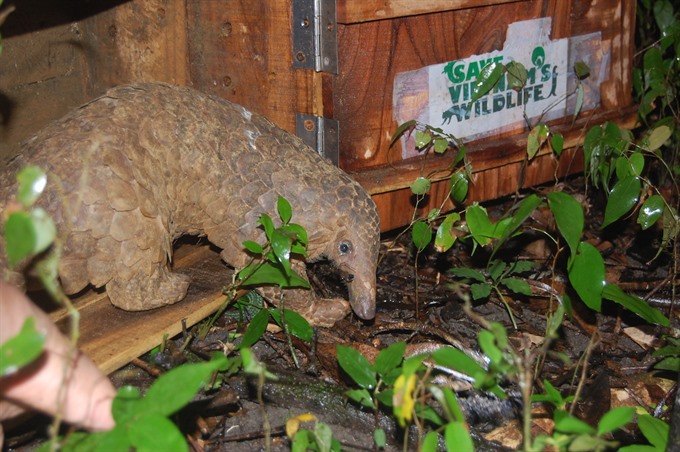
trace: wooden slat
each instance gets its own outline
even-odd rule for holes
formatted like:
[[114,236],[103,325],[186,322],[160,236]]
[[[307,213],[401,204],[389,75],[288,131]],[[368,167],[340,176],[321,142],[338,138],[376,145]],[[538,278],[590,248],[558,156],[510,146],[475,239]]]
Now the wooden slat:
[[469,8],[515,2],[523,0],[380,0],[376,1],[358,0],[338,0],[337,5],[337,22],[346,24],[393,18]]
[[[225,300],[221,287],[229,282],[231,272],[221,261],[218,254],[206,246],[202,246],[177,260],[178,270],[192,276],[192,283],[186,298],[180,302],[173,305],[149,311],[131,312],[115,308],[110,302],[105,292],[101,293],[91,292],[74,301],[80,313],[80,336],[79,347],[87,355],[106,373],[112,372],[161,343],[165,334],[171,337],[181,333],[183,320],[187,327],[192,326],[216,311]],[[68,319],[64,310],[58,310],[50,315],[63,332],[68,330]]]

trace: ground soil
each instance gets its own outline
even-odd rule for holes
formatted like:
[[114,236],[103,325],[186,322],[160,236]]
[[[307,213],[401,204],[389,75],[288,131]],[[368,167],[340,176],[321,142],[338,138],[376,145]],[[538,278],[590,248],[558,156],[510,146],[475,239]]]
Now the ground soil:
[[[327,329],[317,329],[314,343],[291,341],[299,364],[293,362],[288,342],[282,332],[270,331],[254,348],[254,352],[280,380],[264,384],[262,404],[258,401],[256,382],[239,375],[227,379],[219,390],[202,395],[176,417],[195,451],[242,451],[265,450],[265,436],[271,435],[271,450],[291,450],[284,428],[287,419],[308,412],[329,424],[344,450],[373,450],[373,432],[377,425],[386,430],[389,443],[385,450],[403,450],[406,437],[406,450],[415,450],[419,432],[415,426],[406,432],[396,426],[389,412],[367,412],[348,402],[344,394],[350,383],[338,368],[334,350],[337,344],[353,346],[370,358],[387,345],[402,340],[408,343],[407,352],[413,354],[453,345],[470,353],[478,353],[477,335],[484,320],[503,323],[516,350],[533,351],[544,335],[547,315],[555,310],[558,301],[545,287],[570,295],[574,312],[566,317],[551,351],[535,367],[535,390],[540,392],[545,379],[565,395],[581,393],[573,413],[593,426],[610,408],[623,405],[644,406],[650,413],[669,421],[677,388],[671,374],[652,369],[659,360],[652,352],[664,345],[663,335],[678,330],[678,276],[672,248],[653,260],[660,236],[658,229],[642,233],[631,222],[600,232],[603,208],[594,201],[585,202],[588,240],[599,249],[605,258],[608,281],[615,282],[629,293],[644,298],[671,319],[671,329],[651,325],[616,305],[605,303],[602,313],[591,312],[569,291],[563,257],[555,257],[555,244],[540,231],[555,232],[547,214],[539,209],[528,222],[536,232],[516,237],[496,257],[508,260],[532,260],[539,264],[532,273],[524,275],[534,288],[534,296],[519,296],[511,292],[504,293],[508,306],[495,296],[472,302],[473,318],[464,311],[465,300],[470,300],[469,284],[454,277],[447,270],[452,267],[484,268],[490,250],[477,249],[472,256],[470,245],[460,241],[444,255],[429,249],[417,257],[407,236],[398,237],[397,232],[384,237],[378,276],[378,312],[374,321],[366,323],[350,317]],[[440,377],[440,381],[457,390],[479,450],[520,449],[521,443],[520,413],[522,404],[516,381],[508,379],[502,383],[510,397],[506,401],[472,390],[468,384],[453,377]],[[181,363],[223,348],[229,334],[244,327],[232,317],[222,316],[204,341],[192,340],[184,353],[178,350],[189,336],[178,337],[169,343],[168,350],[151,360],[147,355],[112,375],[115,384],[150,385],[155,375]],[[344,289],[328,264],[319,263],[309,272],[318,292],[328,295],[343,295]],[[6,448],[18,450],[30,450],[41,433],[33,426],[7,437]],[[551,433],[552,426],[550,411],[538,404],[533,409],[532,434]],[[486,206],[493,217],[500,218],[515,203],[513,197]],[[618,433],[614,439],[623,444],[645,441],[633,426]],[[575,178],[560,188],[573,193],[583,192],[583,181]],[[518,326],[514,329],[507,308],[511,310]],[[264,412],[271,428],[267,432]]]

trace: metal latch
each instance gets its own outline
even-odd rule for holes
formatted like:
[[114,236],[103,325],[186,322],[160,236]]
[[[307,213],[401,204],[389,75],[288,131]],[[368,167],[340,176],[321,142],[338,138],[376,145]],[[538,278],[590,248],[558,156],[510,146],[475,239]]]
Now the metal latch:
[[332,119],[298,113],[296,116],[296,135],[300,138],[322,156],[330,160],[334,165],[339,166],[339,122]]
[[338,64],[336,6],[335,0],[293,0],[293,27],[293,67],[297,68],[310,69],[320,72],[338,73]]

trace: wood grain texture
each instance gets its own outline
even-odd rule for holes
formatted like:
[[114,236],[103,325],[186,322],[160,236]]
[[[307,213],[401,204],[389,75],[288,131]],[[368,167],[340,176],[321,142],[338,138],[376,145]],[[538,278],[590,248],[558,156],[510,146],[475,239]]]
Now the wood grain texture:
[[321,90],[321,77],[315,77],[313,71],[297,70],[292,67],[291,11],[289,2],[272,0],[259,1],[236,0],[227,2],[219,1],[187,2],[189,38],[189,64],[193,86],[201,90],[243,105],[267,117],[279,126],[291,132],[295,132],[295,114],[299,112],[310,114],[323,109],[322,97],[317,95]]
[[[114,308],[105,293],[89,292],[75,301],[76,306],[80,313],[80,336],[79,347],[87,355],[107,374],[114,371],[160,344],[165,334],[172,337],[182,332],[184,326],[188,328],[215,312],[225,302],[225,297],[222,293],[222,287],[230,281],[231,272],[221,261],[218,254],[205,246],[195,248],[189,247],[179,254],[176,264],[180,271],[191,276],[193,282],[186,299],[172,306],[145,312],[129,312]],[[57,310],[50,315],[62,331],[68,331],[68,319],[64,310]]]
[[345,24],[363,22],[439,12],[448,11],[522,1],[523,0],[381,0],[377,1],[355,0],[338,0],[337,5],[337,22]]

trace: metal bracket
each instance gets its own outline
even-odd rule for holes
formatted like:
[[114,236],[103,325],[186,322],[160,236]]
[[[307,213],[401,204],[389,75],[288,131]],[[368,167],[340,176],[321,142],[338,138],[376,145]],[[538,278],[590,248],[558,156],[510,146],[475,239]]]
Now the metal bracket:
[[338,64],[336,6],[335,0],[293,0],[293,9],[292,13],[293,19],[292,29],[293,35],[293,68],[313,69],[318,72],[338,73]]
[[296,134],[307,144],[322,156],[330,160],[334,165],[339,166],[339,122],[332,119],[298,113],[296,116]]

